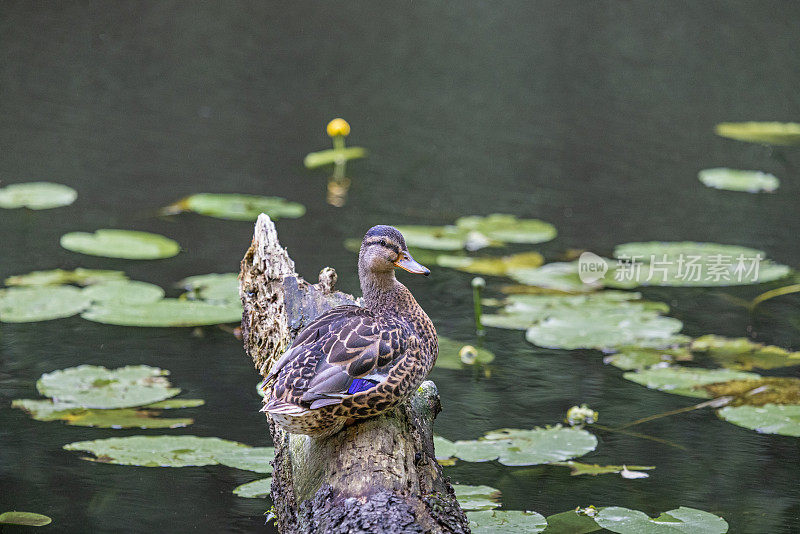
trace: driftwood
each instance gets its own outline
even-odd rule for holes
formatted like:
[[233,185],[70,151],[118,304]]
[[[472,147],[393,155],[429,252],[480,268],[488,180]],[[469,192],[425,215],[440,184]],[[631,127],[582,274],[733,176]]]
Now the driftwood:
[[[387,414],[359,422],[328,438],[318,439],[288,433],[268,422],[276,451],[271,494],[279,529],[283,533],[352,533],[469,532],[467,521],[455,498],[452,488],[434,458],[432,423],[441,406],[436,385],[427,380],[410,400]],[[306,324],[331,307],[357,301],[352,296],[333,290],[337,275],[331,267],[322,270],[317,284],[309,284],[294,271],[294,263],[279,243],[274,223],[263,213],[257,221],[252,243],[241,263],[240,293],[244,307],[242,330],[245,349],[262,375],[266,375],[271,365]]]

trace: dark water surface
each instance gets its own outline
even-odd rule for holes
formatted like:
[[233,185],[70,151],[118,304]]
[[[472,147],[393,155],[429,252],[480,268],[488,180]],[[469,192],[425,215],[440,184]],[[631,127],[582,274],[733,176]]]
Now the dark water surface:
[[[326,264],[339,269],[342,290],[356,291],[355,258],[341,244],[376,223],[443,224],[460,215],[499,212],[542,218],[557,225],[559,238],[539,248],[551,261],[571,246],[608,255],[615,244],[639,240],[699,240],[759,247],[781,263],[800,265],[800,151],[726,141],[712,134],[714,123],[743,120],[797,120],[800,116],[799,4],[786,2],[279,2],[43,3],[2,1],[0,5],[0,182],[50,180],[72,185],[81,195],[71,207],[39,212],[20,210],[0,212],[0,276],[60,267],[114,268],[165,287],[188,275],[234,271],[251,238],[252,224],[185,215],[168,220],[155,217],[155,209],[194,191],[281,195],[309,206],[305,218],[278,221],[279,234],[304,275],[312,277]],[[88,463],[60,447],[72,441],[147,433],[215,435],[254,445],[270,444],[254,385],[259,379],[235,337],[211,327],[199,338],[188,329],[142,329],[106,326],[74,318],[49,322],[0,325],[0,510],[21,509],[49,514],[56,532],[261,532],[267,502],[233,497],[232,488],[257,476],[222,466],[158,470]],[[599,433],[600,445],[585,461],[657,465],[649,479],[628,481],[615,476],[571,477],[565,468],[463,463],[447,470],[455,481],[500,487],[507,509],[533,509],[546,515],[589,504],[633,507],[653,514],[682,505],[719,513],[736,533],[795,532],[800,518],[798,439],[763,435],[722,422],[707,410],[644,424],[639,430],[687,447],[686,451],[633,437]],[[436,423],[437,432],[451,439],[477,437],[489,429],[556,423],[570,405],[588,402],[608,425],[692,404],[692,400],[645,389],[625,380],[594,351],[554,351],[532,347],[518,331],[490,330],[486,345],[499,355],[490,380],[436,369],[445,409]],[[146,364],[167,368],[185,396],[206,398],[206,406],[185,411],[197,420],[190,428],[167,431],[104,430],[37,422],[8,406],[12,398],[36,396],[34,383],[41,373],[82,363],[107,365]],[[800,298],[782,297],[753,315],[721,298],[717,290],[650,289],[645,296],[668,302],[690,336],[715,332],[800,349]],[[178,239],[185,251],[173,259],[138,262],[81,256],[58,247],[60,234],[107,227],[154,231]],[[349,166],[353,185],[347,207],[338,210],[324,203],[325,173],[301,168],[304,153],[330,145],[323,126],[333,116],[345,116],[354,128],[350,142],[368,147],[372,157]],[[428,280],[404,278],[444,335],[471,340],[469,275],[438,268]],[[783,179],[776,195],[751,195],[706,189],[695,179],[698,169],[717,166],[764,170]],[[765,288],[740,288],[724,292],[750,298]],[[490,293],[503,282],[493,278]]]

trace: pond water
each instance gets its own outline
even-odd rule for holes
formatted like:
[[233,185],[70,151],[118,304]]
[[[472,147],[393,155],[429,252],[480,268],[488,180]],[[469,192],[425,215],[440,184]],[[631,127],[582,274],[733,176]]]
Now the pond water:
[[[800,151],[734,142],[712,134],[717,122],[800,118],[800,69],[796,27],[800,6],[787,3],[512,2],[426,3],[102,3],[38,5],[5,1],[0,9],[0,185],[43,179],[68,184],[80,192],[73,206],[48,211],[2,210],[0,278],[39,269],[86,267],[125,270],[131,277],[168,287],[188,275],[236,271],[252,234],[252,224],[191,215],[159,219],[156,209],[195,191],[278,195],[308,206],[306,217],[278,221],[279,234],[302,274],[312,279],[326,264],[338,269],[341,290],[356,291],[355,257],[341,243],[375,224],[445,224],[462,215],[501,212],[547,220],[559,229],[558,239],[538,247],[515,246],[508,251],[540,250],[550,262],[572,247],[609,255],[616,244],[642,240],[697,240],[757,247],[782,264],[799,265]],[[0,326],[0,510],[22,509],[48,514],[57,532],[269,532],[263,525],[267,501],[237,498],[230,490],[258,476],[222,466],[154,469],[88,463],[60,447],[69,442],[116,436],[166,433],[224,437],[252,445],[270,445],[255,386],[259,378],[237,339],[221,330],[109,327],[77,318]],[[764,435],[723,422],[707,409],[657,420],[636,429],[686,448],[597,431],[600,444],[583,462],[657,466],[646,480],[625,480],[615,475],[574,477],[558,466],[519,468],[462,462],[446,471],[457,482],[497,486],[505,507],[550,514],[589,504],[626,506],[654,514],[684,505],[724,516],[734,532],[795,532],[800,518],[798,438]],[[489,329],[484,345],[498,354],[489,379],[444,369],[433,371],[445,405],[435,430],[449,439],[472,439],[498,427],[528,428],[559,422],[569,407],[586,401],[608,426],[690,405],[694,400],[646,389],[626,380],[596,352],[536,349],[517,331]],[[206,399],[206,406],[185,411],[196,424],[171,431],[104,430],[38,422],[9,407],[11,399],[35,397],[35,381],[42,373],[83,363],[102,365],[146,364],[166,368],[185,397]],[[712,333],[800,349],[800,297],[784,296],[750,314],[719,294],[751,298],[772,285],[727,289],[645,289],[646,298],[667,302],[689,336]],[[84,256],[59,248],[59,235],[99,228],[122,228],[158,232],[178,240],[184,251],[172,259],[133,262]],[[436,267],[429,279],[401,276],[433,319],[441,335],[473,341],[470,275]],[[371,156],[348,167],[353,184],[345,208],[325,204],[325,172],[302,169],[303,154],[330,146],[323,125],[334,116],[346,117],[354,129],[349,142],[370,148]],[[697,170],[720,166],[769,171],[783,180],[776,194],[751,195],[708,189],[697,181]],[[490,277],[486,295],[495,297],[504,280]]]

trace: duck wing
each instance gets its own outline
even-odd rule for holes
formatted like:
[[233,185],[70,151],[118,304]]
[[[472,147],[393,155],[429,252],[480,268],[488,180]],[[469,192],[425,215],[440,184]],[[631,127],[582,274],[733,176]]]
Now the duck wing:
[[275,379],[270,400],[263,411],[278,413],[300,413],[307,410],[340,403],[346,397],[371,388],[385,380],[392,365],[406,353],[416,336],[405,324],[391,317],[377,316],[369,310],[358,306],[349,305],[335,308],[319,317],[300,333],[291,347],[273,366],[266,380]]

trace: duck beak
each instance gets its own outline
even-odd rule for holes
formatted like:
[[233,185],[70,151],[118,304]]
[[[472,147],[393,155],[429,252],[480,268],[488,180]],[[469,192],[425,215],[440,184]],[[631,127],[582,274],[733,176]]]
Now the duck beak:
[[413,258],[408,251],[403,251],[399,259],[394,264],[395,266],[415,274],[422,274],[426,276],[430,275],[430,270],[413,259]]

